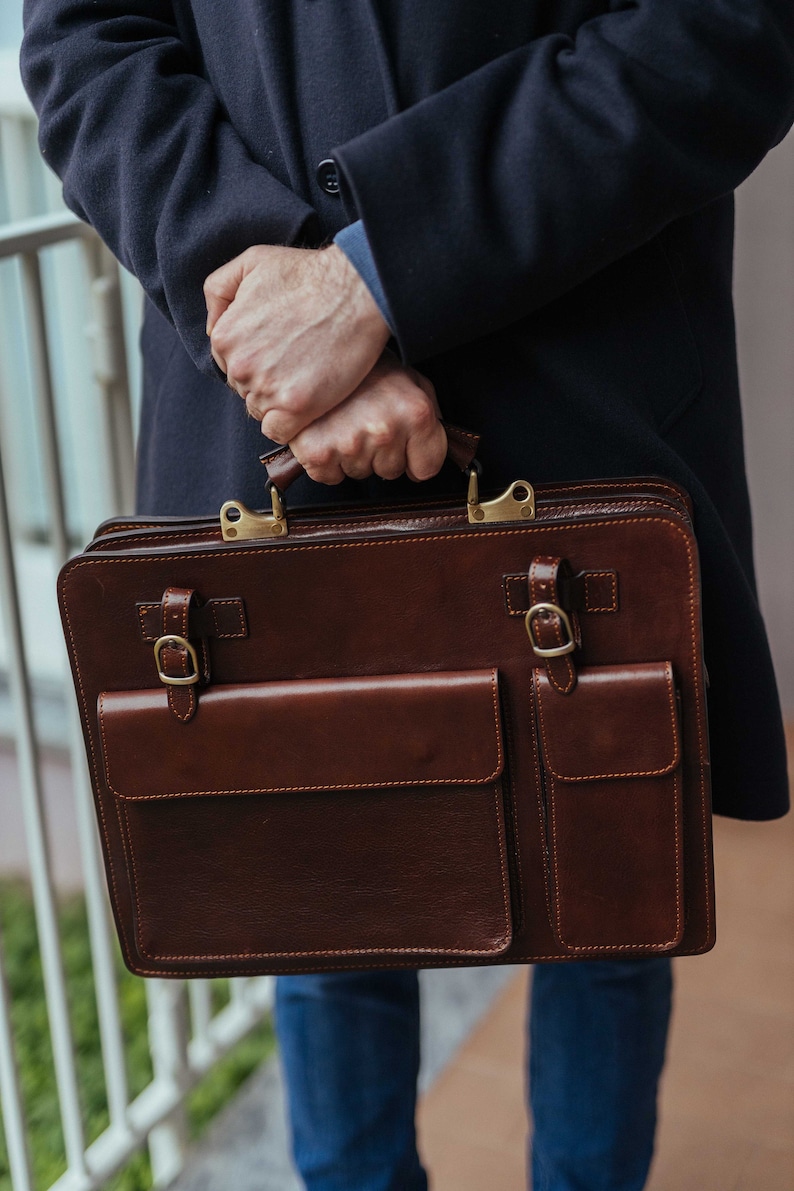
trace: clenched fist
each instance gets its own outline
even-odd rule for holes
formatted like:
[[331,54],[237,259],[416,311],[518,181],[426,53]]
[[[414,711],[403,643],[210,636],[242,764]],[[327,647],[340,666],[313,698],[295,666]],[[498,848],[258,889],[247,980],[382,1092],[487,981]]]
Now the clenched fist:
[[328,484],[340,483],[345,476],[362,479],[374,473],[386,479],[394,479],[406,472],[412,480],[427,480],[439,471],[446,457],[447,443],[432,383],[413,369],[404,367],[388,350],[355,391],[344,401],[290,440],[290,448],[313,480]]
[[344,253],[335,245],[320,250],[254,246],[207,277],[204,290],[208,313],[207,328],[214,359],[230,384],[245,399],[248,411],[262,423],[263,432],[277,443],[286,443],[345,399],[361,384],[378,360],[391,334],[369,290]]

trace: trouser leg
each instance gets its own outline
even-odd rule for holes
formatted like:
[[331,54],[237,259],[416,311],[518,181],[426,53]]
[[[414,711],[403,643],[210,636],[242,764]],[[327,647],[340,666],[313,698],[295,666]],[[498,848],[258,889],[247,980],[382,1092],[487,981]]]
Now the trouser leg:
[[529,1091],[534,1130],[531,1151],[532,1191],[641,1191],[645,1184],[653,1152],[658,1081],[663,1065],[671,1002],[672,981],[670,960],[660,957],[631,960],[538,965],[534,968],[529,1025]]
[[426,1191],[427,1180],[417,1154],[414,1120],[419,1054],[419,998],[416,972],[385,972],[285,976],[277,980],[276,1027],[287,1090],[295,1160],[308,1191]]

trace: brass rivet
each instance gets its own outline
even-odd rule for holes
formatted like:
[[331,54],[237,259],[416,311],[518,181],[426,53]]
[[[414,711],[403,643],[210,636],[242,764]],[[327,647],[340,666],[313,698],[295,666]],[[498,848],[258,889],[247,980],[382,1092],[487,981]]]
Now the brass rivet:
[[530,505],[525,505],[521,508],[520,513],[522,517],[530,517],[532,513],[532,509]]
[[237,529],[228,525],[226,528],[226,536],[232,538],[237,536]]
[[280,535],[282,532],[282,524],[276,521],[271,527],[271,533],[274,535]]
[[480,521],[484,519],[485,515],[484,510],[478,507],[473,512],[473,516],[475,520]]

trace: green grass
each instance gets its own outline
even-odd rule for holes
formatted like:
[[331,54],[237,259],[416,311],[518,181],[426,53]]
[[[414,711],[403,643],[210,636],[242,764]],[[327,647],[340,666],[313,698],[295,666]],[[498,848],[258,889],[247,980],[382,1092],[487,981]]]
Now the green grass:
[[[66,1168],[35,921],[29,889],[17,884],[4,883],[0,885],[0,915],[6,970],[12,1005],[12,1022],[36,1188],[45,1191]],[[84,899],[76,897],[63,902],[59,912],[63,952],[85,1130],[88,1142],[96,1138],[108,1124],[108,1118]],[[271,1026],[265,1021],[244,1039],[193,1090],[187,1104],[191,1135],[198,1136],[211,1118],[274,1047]],[[149,1083],[152,1075],[147,1036],[147,1018],[144,982],[128,972],[117,954],[118,987],[131,1099]],[[152,1184],[147,1154],[139,1153],[107,1186],[110,1191],[146,1191]],[[0,1191],[12,1191],[4,1138],[0,1132]],[[213,1009],[228,1001],[228,983],[216,980],[213,985]]]

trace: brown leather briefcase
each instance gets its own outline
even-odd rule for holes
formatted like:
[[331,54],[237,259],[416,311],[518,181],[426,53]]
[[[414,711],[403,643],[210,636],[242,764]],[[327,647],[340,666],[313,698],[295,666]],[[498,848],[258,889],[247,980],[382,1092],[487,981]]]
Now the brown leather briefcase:
[[[481,501],[474,464],[459,499],[407,505],[288,511],[275,484],[268,514],[228,501],[218,519],[123,520],[103,525],[85,552],[65,565],[59,580],[60,601],[91,771],[112,904],[126,963],[142,975],[195,976],[374,967],[407,967],[697,953],[714,945],[708,746],[697,553],[688,498],[678,486],[656,478],[538,486],[520,480],[495,499]],[[295,466],[285,448],[269,460],[270,476],[285,483]],[[450,432],[459,464],[470,464],[475,437]]]

